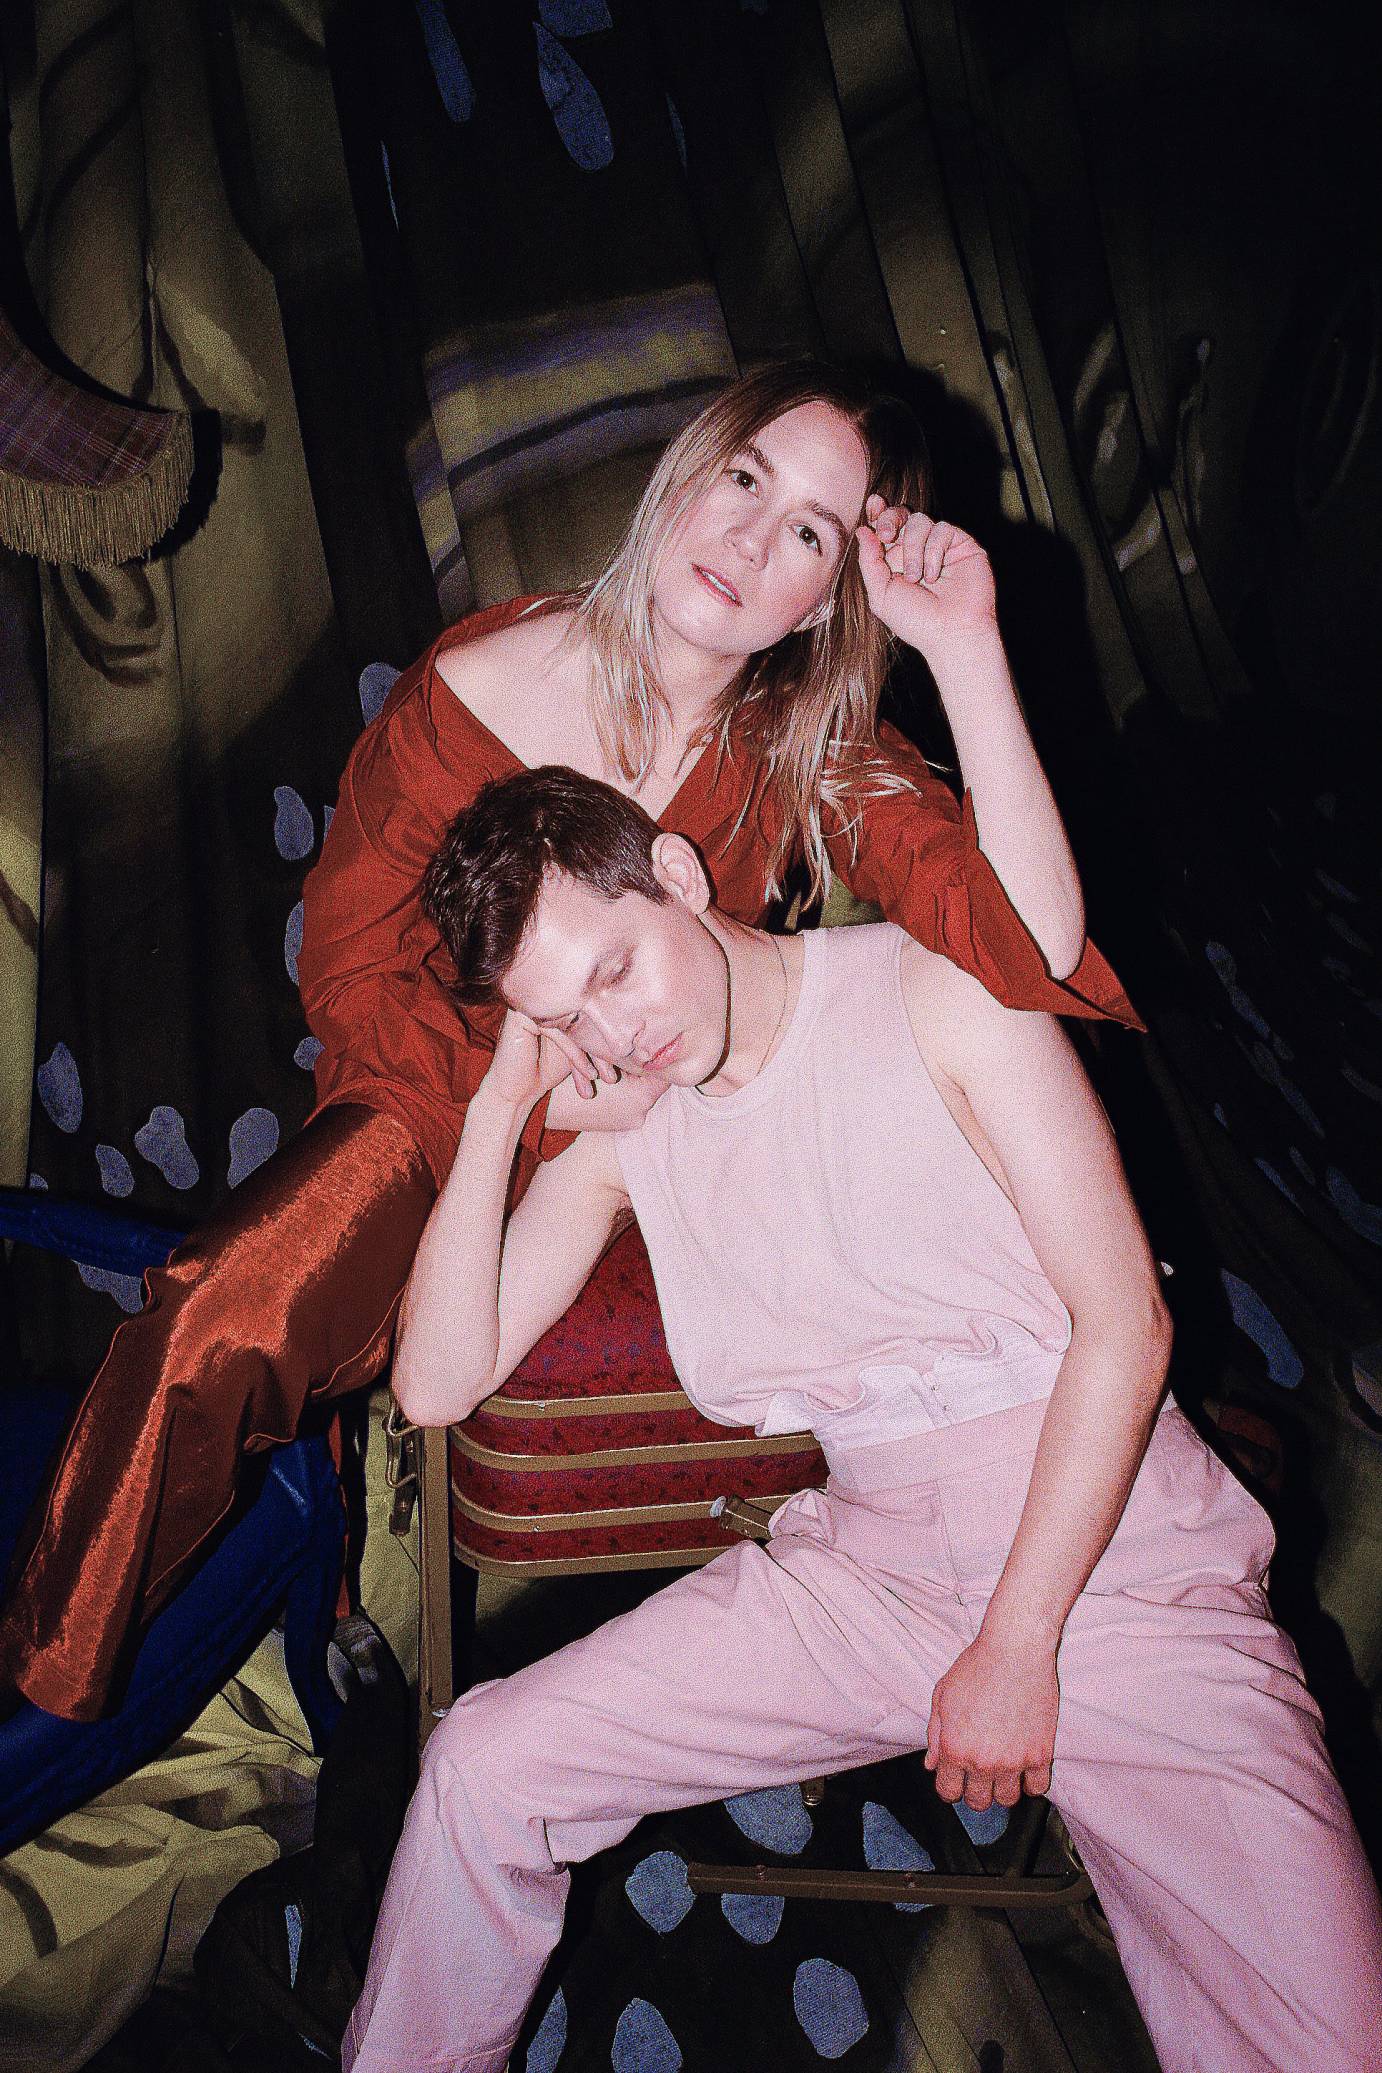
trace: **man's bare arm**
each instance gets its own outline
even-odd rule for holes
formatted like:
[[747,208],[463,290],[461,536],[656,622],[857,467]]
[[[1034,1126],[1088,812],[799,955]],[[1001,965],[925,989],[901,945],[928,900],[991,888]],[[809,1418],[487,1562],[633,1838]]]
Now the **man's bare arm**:
[[564,1079],[552,1092],[546,1118],[546,1127],[553,1130],[618,1132],[636,1129],[668,1084],[664,1076],[653,1074],[635,1074],[625,1071],[615,1082],[595,1082],[593,1095],[582,1095],[573,1078]]
[[977,1638],[937,1688],[938,1717],[928,1755],[943,1793],[985,1806],[990,1794],[1011,1805],[1021,1788],[1046,1790],[1057,1711],[1056,1656],[1065,1620],[1115,1529],[1140,1464],[1164,1388],[1171,1335],[1155,1262],[1132,1199],[1109,1123],[1066,1037],[1052,1018],[1001,1009],[975,981],[914,946],[907,946],[903,981],[923,1057],[973,1142],[987,1153],[1020,1215],[1038,1260],[1072,1316],[1072,1335],[1045,1415],[1021,1520]]
[[392,1375],[394,1392],[406,1415],[421,1425],[442,1425],[463,1417],[496,1388],[579,1293],[628,1206],[611,1137],[590,1132],[540,1168],[506,1226],[504,1212],[510,1173],[524,1123],[562,1063],[545,1038],[546,1074],[538,1073],[539,1041],[510,1015],[489,1071],[468,1107],[456,1160],[426,1226],[402,1302]]

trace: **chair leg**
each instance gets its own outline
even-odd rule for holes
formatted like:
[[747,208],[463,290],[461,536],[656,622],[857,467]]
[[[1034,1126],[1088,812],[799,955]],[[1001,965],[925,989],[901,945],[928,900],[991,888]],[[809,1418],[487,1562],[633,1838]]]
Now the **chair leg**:
[[450,1569],[452,1654],[454,1695],[459,1696],[475,1681],[475,1651],[479,1574],[473,1567],[456,1559],[453,1552]]
[[422,1459],[419,1477],[419,1565],[420,1599],[418,1748],[420,1755],[437,1720],[455,1698],[455,1677],[453,1660],[448,1455],[448,1432],[443,1428],[418,1431]]
[[[1094,1888],[1069,1842],[1064,1846],[1065,1869],[1052,1874],[1023,1871],[858,1871],[828,1868],[690,1863],[686,1869],[692,1893],[741,1893],[821,1900],[889,1903],[910,1902],[971,1907],[1080,1908],[1091,1900]],[[1018,1819],[1029,1832],[1019,1860],[1027,1863],[1034,1857],[1049,1810],[1047,1802],[1037,1801]],[[817,1806],[823,1801],[827,1779],[811,1779],[799,1786],[806,1805]]]
[[877,1872],[690,1863],[685,1868],[692,1893],[741,1893],[779,1897],[895,1904],[902,1902],[983,1907],[1074,1907],[1089,1897],[1093,1889],[1086,1875],[1073,1869],[1057,1875],[955,1874],[931,1871]]

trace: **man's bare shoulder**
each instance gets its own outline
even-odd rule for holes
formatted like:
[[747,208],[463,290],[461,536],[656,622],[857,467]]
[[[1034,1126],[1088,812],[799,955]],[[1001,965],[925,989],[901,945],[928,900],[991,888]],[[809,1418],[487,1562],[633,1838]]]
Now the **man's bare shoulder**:
[[927,1064],[962,1083],[974,1072],[1067,1044],[1056,1018],[1043,1013],[1011,1008],[997,1001],[974,975],[909,938],[902,948],[900,974],[903,995],[915,1039]]

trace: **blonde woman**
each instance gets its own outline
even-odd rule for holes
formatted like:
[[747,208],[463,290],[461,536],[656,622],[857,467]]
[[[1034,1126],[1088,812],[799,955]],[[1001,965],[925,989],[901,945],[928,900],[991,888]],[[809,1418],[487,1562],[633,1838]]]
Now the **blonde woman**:
[[[170,1595],[233,1501],[241,1453],[291,1439],[306,1405],[369,1382],[386,1359],[399,1294],[430,1206],[453,1161],[467,1102],[487,1067],[496,1028],[482,1013],[460,1020],[448,960],[419,903],[419,881],[448,824],[487,780],[556,763],[608,781],[698,844],[724,912],[757,924],[797,866],[818,896],[836,873],[924,944],[951,957],[1009,1005],[1135,1021],[1115,978],[1085,938],[1080,888],[1059,815],[1024,724],[999,636],[990,566],[973,539],[925,515],[925,444],[906,408],[831,370],[770,366],[723,392],[665,453],[607,571],[583,593],[504,603],[451,628],[399,681],[351,756],[322,858],[307,881],[300,977],[309,1024],[321,1042],[314,1118],[152,1279],[151,1305],[121,1327],[70,1433],[32,1553],[0,1620],[0,1675],[51,1712],[90,1719],[105,1708],[134,1634]],[[943,699],[967,789],[962,805],[876,712],[892,649],[900,641],[923,653]],[[626,1126],[656,1092],[656,1077],[610,1085],[568,1080],[531,1114],[519,1152],[518,1186],[578,1128]]]

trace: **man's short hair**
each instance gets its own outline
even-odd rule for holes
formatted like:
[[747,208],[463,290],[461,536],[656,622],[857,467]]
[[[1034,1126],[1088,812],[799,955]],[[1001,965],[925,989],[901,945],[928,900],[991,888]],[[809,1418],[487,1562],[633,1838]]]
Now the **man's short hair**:
[[455,994],[463,1003],[480,1004],[497,999],[502,977],[517,957],[549,873],[562,873],[610,899],[633,891],[659,903],[668,897],[654,874],[650,852],[661,830],[639,805],[607,784],[560,766],[543,766],[486,784],[457,816],[423,876],[423,908],[439,931],[456,969]]

